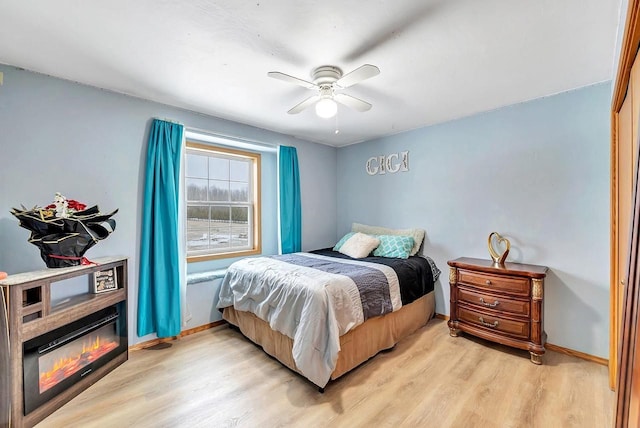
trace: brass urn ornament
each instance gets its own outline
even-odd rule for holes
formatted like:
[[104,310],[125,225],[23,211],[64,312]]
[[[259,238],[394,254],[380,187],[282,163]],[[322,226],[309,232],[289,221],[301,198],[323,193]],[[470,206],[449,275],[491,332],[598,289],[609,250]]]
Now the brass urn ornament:
[[[498,232],[492,232],[488,238],[488,248],[492,259],[494,264],[503,265],[508,255],[510,248],[510,241],[506,238],[502,237]],[[503,253],[498,252],[504,247]],[[498,247],[498,249],[495,248],[494,245]]]

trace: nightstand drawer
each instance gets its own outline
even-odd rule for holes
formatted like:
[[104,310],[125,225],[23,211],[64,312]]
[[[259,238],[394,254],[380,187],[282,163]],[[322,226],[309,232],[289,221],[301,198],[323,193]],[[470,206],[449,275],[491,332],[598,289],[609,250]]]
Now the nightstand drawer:
[[530,311],[530,304],[528,300],[523,300],[511,299],[496,295],[473,291],[464,287],[460,287],[458,290],[458,302],[464,303],[491,309],[498,311],[508,312],[517,315],[529,317]]
[[530,293],[530,282],[528,278],[524,278],[512,276],[500,276],[464,270],[460,269],[458,273],[458,282],[461,283],[488,290],[510,293],[515,295],[519,295],[524,297],[528,297]]
[[479,311],[476,311],[461,307],[458,307],[458,319],[464,322],[485,328],[489,330],[497,331],[503,333],[523,339],[528,339],[529,335],[529,321],[517,321],[495,316],[488,315]]

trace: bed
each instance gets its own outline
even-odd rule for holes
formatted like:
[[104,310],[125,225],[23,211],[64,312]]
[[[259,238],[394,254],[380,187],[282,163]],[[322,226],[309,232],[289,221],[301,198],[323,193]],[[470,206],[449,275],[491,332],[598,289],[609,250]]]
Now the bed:
[[309,252],[266,257],[247,258],[231,265],[222,283],[218,306],[223,312],[223,318],[248,338],[289,368],[302,375],[322,390],[330,380],[336,379],[380,352],[394,347],[396,343],[426,324],[434,316],[434,284],[440,272],[430,258],[416,255],[405,259],[370,255],[354,258],[335,250],[340,243],[335,247]]

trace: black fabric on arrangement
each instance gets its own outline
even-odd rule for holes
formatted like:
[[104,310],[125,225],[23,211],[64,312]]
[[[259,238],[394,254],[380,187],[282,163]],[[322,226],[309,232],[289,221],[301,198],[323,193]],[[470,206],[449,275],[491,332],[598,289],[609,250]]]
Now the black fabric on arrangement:
[[27,210],[19,210],[14,208],[11,212],[20,222],[20,226],[31,231],[31,235],[28,241],[40,249],[42,259],[49,268],[58,268],[74,266],[82,264],[85,252],[92,247],[99,241],[105,239],[115,230],[116,220],[109,218],[117,213],[118,209],[108,214],[101,214],[97,205],[81,211],[77,211],[67,218],[57,218],[43,219],[39,209]]
[[391,267],[397,274],[399,281],[402,304],[405,305],[410,303],[434,290],[434,283],[432,270],[428,262],[425,258],[418,256],[411,256],[407,259],[403,259],[371,256],[359,259],[354,259],[348,256],[333,250],[329,248],[310,251],[310,253],[331,257],[369,262],[381,264]]

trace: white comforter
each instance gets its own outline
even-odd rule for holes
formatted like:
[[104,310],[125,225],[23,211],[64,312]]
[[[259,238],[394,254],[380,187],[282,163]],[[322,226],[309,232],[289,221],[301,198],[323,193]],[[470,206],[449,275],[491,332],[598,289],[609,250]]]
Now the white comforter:
[[[335,368],[340,346],[339,337],[363,322],[364,318],[360,293],[355,281],[348,276],[330,273],[310,267],[290,263],[270,257],[246,258],[233,264],[228,269],[221,288],[218,308],[231,306],[240,311],[249,311],[270,324],[271,328],[293,339],[293,357],[299,371],[318,386],[323,387],[327,384]],[[310,253],[296,253],[295,256],[305,257],[369,267],[381,271],[388,282],[390,302],[394,311],[402,307],[397,275],[393,269],[384,265],[345,259],[338,259]]]

